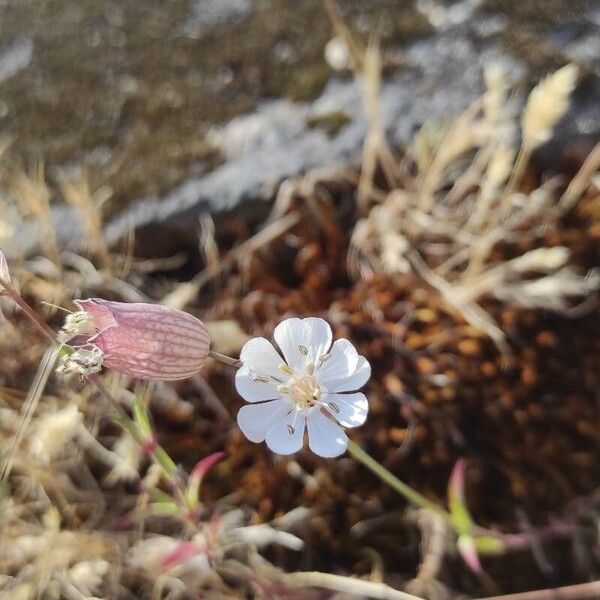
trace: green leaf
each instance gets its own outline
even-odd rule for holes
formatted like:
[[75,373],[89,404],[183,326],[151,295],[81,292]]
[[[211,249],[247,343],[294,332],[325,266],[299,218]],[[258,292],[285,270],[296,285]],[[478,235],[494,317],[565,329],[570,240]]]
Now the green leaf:
[[148,440],[153,439],[153,432],[149,417],[141,394],[137,389],[134,397],[133,410],[134,420],[139,430],[142,435],[142,439]]
[[464,493],[465,460],[459,459],[455,464],[450,477],[448,488],[448,498],[449,508],[452,519],[452,523],[458,535],[471,533],[474,523],[466,505]]
[[475,538],[475,546],[479,554],[491,554],[491,555],[504,553],[505,546],[501,539],[491,536],[479,536]]
[[154,502],[149,504],[146,508],[146,513],[153,515],[172,516],[176,516],[180,514],[181,510],[179,506],[173,502]]
[[468,566],[470,570],[476,574],[482,574],[482,567],[480,563],[475,541],[471,535],[459,535],[457,542],[457,548],[466,565]]

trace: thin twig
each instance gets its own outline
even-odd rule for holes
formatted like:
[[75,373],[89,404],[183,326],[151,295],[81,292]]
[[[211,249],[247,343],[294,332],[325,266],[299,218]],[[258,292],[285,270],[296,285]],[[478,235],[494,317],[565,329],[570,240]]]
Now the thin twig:
[[7,454],[7,458],[2,468],[0,475],[0,481],[4,480],[10,474],[14,461],[16,451],[24,437],[36,408],[43,393],[53,369],[61,348],[60,346],[55,346],[46,350],[35,377],[23,405],[21,422],[15,434],[11,440]]
[[357,578],[319,572],[296,572],[285,577],[285,581],[297,586],[308,587],[318,587],[336,591],[338,592],[351,594],[358,597],[382,600],[422,600],[422,598],[395,589],[384,583],[373,582],[361,580]]
[[405,498],[409,502],[419,507],[429,509],[441,518],[447,523],[452,524],[452,517],[444,508],[433,502],[403,482],[375,460],[350,439],[348,442],[348,451],[353,457],[364,465],[389,486]]
[[593,175],[600,167],[600,142],[594,148],[583,164],[579,171],[571,181],[558,203],[559,208],[562,212],[566,212],[574,206],[580,198],[589,184]]
[[600,597],[600,580],[597,581],[556,588],[517,593],[476,599],[477,600],[594,600]]
[[237,259],[241,256],[252,252],[280,236],[296,224],[300,218],[300,213],[291,213],[277,221],[270,224],[253,236],[228,252],[216,267],[205,269],[188,282],[179,286],[175,290],[164,297],[162,303],[167,306],[182,309],[191,301],[201,288],[205,285],[216,275],[223,272],[232,267]]
[[209,356],[217,361],[232,367],[235,368],[240,368],[243,364],[241,360],[232,358],[220,353],[213,351],[209,351]]

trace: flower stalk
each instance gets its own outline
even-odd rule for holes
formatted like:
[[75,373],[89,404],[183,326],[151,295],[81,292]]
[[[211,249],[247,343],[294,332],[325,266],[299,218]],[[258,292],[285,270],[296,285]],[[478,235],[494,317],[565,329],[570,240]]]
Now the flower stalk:
[[232,358],[218,352],[212,350],[208,352],[208,356],[221,363],[234,368],[240,368],[243,364],[241,360]]
[[410,503],[421,508],[429,509],[442,517],[446,523],[452,524],[452,516],[447,511],[437,504],[431,501],[421,494],[403,482],[374,459],[352,440],[348,440],[347,451],[359,462],[369,469],[376,476],[402,496]]
[[54,344],[57,344],[56,335],[52,329],[32,308],[8,281],[3,278],[0,278],[0,287],[2,290],[2,294],[14,301],[21,309],[30,320],[40,331],[44,335]]

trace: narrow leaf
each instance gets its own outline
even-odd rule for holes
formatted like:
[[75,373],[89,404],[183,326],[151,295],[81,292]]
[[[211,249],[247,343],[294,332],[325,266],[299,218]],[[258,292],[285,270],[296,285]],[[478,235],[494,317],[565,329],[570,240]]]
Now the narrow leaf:
[[474,524],[466,505],[464,491],[464,484],[466,465],[464,459],[459,459],[455,464],[450,477],[448,488],[448,502],[453,524],[458,534],[466,534],[470,532]]
[[457,544],[458,550],[465,563],[472,572],[478,575],[480,575],[483,571],[478,555],[474,538],[469,535],[460,535]]

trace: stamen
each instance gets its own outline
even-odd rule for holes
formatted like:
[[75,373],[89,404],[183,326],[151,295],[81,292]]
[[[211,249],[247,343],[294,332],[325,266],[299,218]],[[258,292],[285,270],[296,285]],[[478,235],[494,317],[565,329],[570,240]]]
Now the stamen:
[[87,376],[100,371],[102,366],[103,353],[97,346],[93,346],[86,348],[81,348],[62,358],[61,362],[57,369],[57,372],[66,375],[78,374],[82,376]]
[[293,375],[294,373],[293,369],[290,368],[287,364],[283,363],[282,363],[278,365],[279,370],[288,375]]
[[299,345],[298,350],[299,348],[299,352],[304,356],[307,356],[309,353],[309,351],[307,347],[303,345]]
[[337,414],[341,413],[340,412],[340,409],[338,405],[333,402],[328,402],[328,406]]
[[331,358],[331,353],[325,353],[319,357],[319,362],[323,363]]
[[97,330],[94,324],[92,317],[84,311],[77,311],[66,316],[64,325],[60,331],[58,336],[61,342],[66,342],[77,336],[84,335],[90,336],[96,334]]

